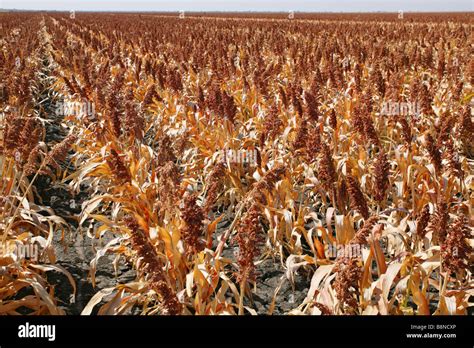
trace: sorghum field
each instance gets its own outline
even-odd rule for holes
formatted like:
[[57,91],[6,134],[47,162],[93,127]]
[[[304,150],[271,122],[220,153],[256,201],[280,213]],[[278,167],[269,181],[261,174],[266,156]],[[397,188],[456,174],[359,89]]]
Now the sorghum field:
[[474,144],[472,110],[474,75],[472,13],[418,14],[214,14],[4,12],[0,14],[0,314],[87,314],[253,315],[257,314],[324,315],[429,315],[473,313]]

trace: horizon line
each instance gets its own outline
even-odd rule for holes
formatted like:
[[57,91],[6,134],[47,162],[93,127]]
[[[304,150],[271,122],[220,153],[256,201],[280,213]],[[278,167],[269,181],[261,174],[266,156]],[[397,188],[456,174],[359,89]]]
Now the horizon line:
[[[316,11],[294,10],[279,11],[265,10],[188,10],[184,9],[176,10],[145,10],[141,11],[133,10],[90,10],[84,9],[80,10],[64,9],[57,10],[51,9],[28,9],[6,8],[0,8],[0,11],[7,12],[15,11],[16,12],[68,12],[73,11],[77,13],[83,12],[86,13],[161,13],[179,13],[182,11],[193,13],[265,13],[286,14],[290,12],[306,14],[325,14],[334,13],[338,14],[342,13],[349,14],[361,14],[368,13],[366,14],[379,13],[397,13],[400,11],[385,11],[381,10],[377,11]],[[406,13],[474,13],[474,9],[472,10],[433,10],[429,11],[419,10],[400,10]]]

